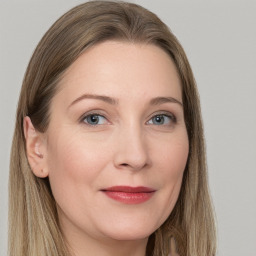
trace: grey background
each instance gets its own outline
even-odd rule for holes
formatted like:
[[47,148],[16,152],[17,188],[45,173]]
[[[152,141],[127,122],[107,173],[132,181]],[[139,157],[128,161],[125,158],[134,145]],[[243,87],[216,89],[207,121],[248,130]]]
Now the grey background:
[[[200,91],[206,138],[210,185],[218,223],[218,256],[256,256],[256,250],[256,113],[256,70],[256,2],[247,0],[198,1],[184,0],[140,0],[132,2],[139,3],[159,15],[162,20],[167,23],[184,47],[192,66]],[[66,0],[47,0],[41,1],[0,0],[0,116],[1,120],[0,127],[0,218],[0,255],[6,255],[7,245],[7,197],[9,154],[15,118],[15,111],[20,87],[25,69],[34,48],[44,33],[57,18],[70,8],[84,1]]]

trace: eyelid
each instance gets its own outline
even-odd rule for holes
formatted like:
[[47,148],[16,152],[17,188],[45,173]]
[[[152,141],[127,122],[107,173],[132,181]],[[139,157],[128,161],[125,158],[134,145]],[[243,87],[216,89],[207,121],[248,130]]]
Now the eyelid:
[[[94,115],[100,116],[106,119],[108,123],[110,123],[108,119],[109,118],[105,116],[107,115],[101,112],[103,111],[99,110],[91,110],[93,111],[89,111],[85,113],[79,118],[79,122],[84,124],[88,124],[83,121],[85,120],[84,119],[89,116]],[[89,126],[93,126],[89,124],[87,125]]]
[[[92,115],[97,115],[102,117],[106,119],[106,120],[108,124],[112,123],[110,122],[108,117],[105,111],[98,109],[100,110],[92,110],[85,113],[80,117],[78,121],[81,123],[86,124],[89,126],[95,126],[88,123],[84,122],[84,119],[89,116]],[[146,124],[156,116],[161,115],[169,117],[172,120],[170,121],[172,124],[176,124],[177,123],[177,119],[176,115],[172,112],[164,110],[165,111],[157,111],[150,115],[147,119]],[[165,126],[167,126],[166,124]]]
[[167,111],[156,111],[158,112],[154,112],[148,119],[147,123],[153,118],[156,116],[161,115],[166,116],[172,119],[175,124],[177,121],[176,115],[171,112]]

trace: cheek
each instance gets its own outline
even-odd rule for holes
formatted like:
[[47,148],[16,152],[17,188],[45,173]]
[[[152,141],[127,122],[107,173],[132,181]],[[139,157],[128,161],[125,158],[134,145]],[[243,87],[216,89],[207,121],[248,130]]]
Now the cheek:
[[156,152],[154,153],[158,155],[159,162],[162,166],[163,171],[164,169],[164,173],[163,175],[168,179],[175,180],[175,177],[180,178],[178,177],[182,176],[186,165],[189,151],[189,144],[187,135],[185,131],[184,132],[173,137],[166,141],[163,146],[157,148]]
[[106,154],[102,155],[98,145],[93,144],[88,141],[85,143],[83,138],[76,136],[69,137],[60,133],[51,142],[48,149],[48,158],[49,178],[51,185],[52,191],[57,203],[61,202],[63,199],[66,200],[65,204],[70,201],[74,201],[80,194],[82,198],[88,187],[93,185],[99,174],[106,164],[108,158]]
[[164,198],[165,202],[162,206],[164,206],[163,212],[167,219],[174,206],[178,198],[182,182],[183,174],[186,166],[189,150],[189,145],[188,140],[186,136],[181,136],[179,140],[179,138],[172,140],[172,143],[166,143],[166,147],[164,147],[160,150],[159,148],[159,167],[160,165],[158,177],[161,177],[160,183],[162,184],[162,198]]
[[186,135],[179,140],[177,139],[176,143],[170,144],[169,152],[168,150],[169,155],[168,157],[166,152],[165,162],[166,166],[165,170],[167,170],[166,177],[166,182],[173,185],[173,192],[177,199],[179,193],[183,175],[186,165],[188,157],[189,149],[189,144]]

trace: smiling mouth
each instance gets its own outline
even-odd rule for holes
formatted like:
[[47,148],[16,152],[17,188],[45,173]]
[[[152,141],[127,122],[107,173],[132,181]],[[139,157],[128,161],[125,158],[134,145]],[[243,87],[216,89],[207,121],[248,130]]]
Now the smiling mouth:
[[123,186],[115,186],[100,190],[105,194],[105,195],[114,200],[127,204],[139,204],[148,201],[153,195],[157,191],[151,188],[141,186],[137,187]]

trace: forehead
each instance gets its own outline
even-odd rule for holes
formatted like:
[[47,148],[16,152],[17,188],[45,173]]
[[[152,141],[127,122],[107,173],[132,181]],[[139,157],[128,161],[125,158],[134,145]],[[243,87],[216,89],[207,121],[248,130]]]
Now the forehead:
[[108,41],[96,45],[86,50],[68,69],[65,73],[60,83],[60,88],[61,94],[66,94],[66,100],[69,101],[71,97],[79,97],[81,93],[88,93],[103,94],[120,97],[123,93],[127,96],[130,92],[132,96],[136,95],[142,97],[153,95],[160,94],[170,94],[177,97],[181,100],[181,88],[179,76],[176,67],[171,58],[166,52],[159,47],[151,44],[142,44],[126,42]]

